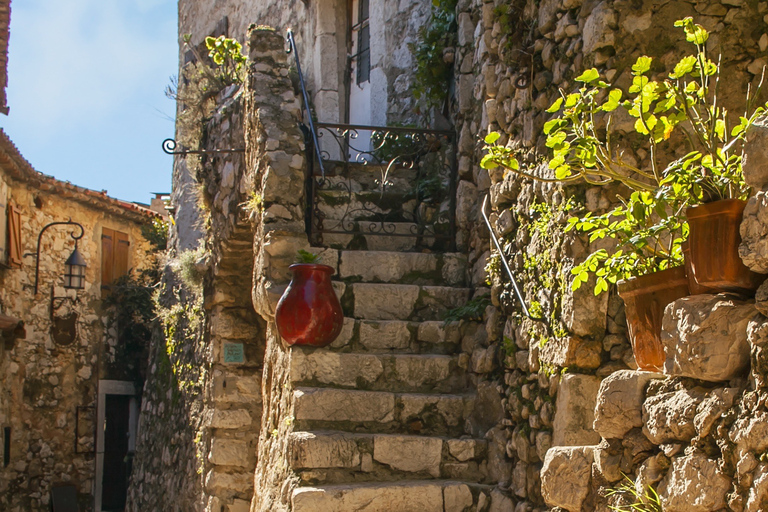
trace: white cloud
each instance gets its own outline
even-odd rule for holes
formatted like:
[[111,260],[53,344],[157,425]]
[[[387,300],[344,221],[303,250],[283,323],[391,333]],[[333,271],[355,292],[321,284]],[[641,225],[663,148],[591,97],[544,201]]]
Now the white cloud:
[[58,130],[66,129],[79,122],[105,118],[131,102],[149,94],[161,95],[164,84],[175,69],[176,50],[172,43],[176,38],[176,26],[174,21],[158,22],[152,10],[173,2],[169,0],[106,1],[102,0],[28,0],[13,4],[9,61],[9,102],[12,118],[25,117],[25,123],[33,122],[41,137],[53,137]]

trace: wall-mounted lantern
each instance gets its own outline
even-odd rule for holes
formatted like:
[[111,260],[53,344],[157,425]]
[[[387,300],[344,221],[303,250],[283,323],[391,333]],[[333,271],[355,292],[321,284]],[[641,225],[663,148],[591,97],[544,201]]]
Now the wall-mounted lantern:
[[34,289],[35,296],[38,291],[41,239],[45,231],[52,226],[61,225],[70,225],[78,227],[80,231],[78,236],[73,232],[69,234],[75,242],[75,248],[65,263],[64,283],[64,287],[68,289],[83,289],[85,284],[85,272],[86,264],[84,259],[78,249],[78,241],[84,236],[84,229],[82,225],[69,219],[68,221],[52,222],[43,227],[39,234],[36,253],[36,267]]
[[75,244],[75,249],[65,263],[64,288],[71,289],[83,289],[85,284],[85,273],[86,265],[85,261],[77,247],[77,238]]

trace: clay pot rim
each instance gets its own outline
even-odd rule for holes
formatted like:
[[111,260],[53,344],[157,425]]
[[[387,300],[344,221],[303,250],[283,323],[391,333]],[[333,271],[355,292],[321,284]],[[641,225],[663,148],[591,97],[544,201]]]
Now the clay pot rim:
[[687,286],[688,282],[684,264],[644,275],[635,277],[625,280],[621,280],[617,282],[617,287],[619,295],[623,298],[632,296],[641,293],[648,293],[663,289],[681,285],[683,284]]
[[301,269],[310,270],[317,270],[325,272],[331,274],[335,273],[335,269],[332,267],[327,265],[314,263],[294,263],[289,266],[289,270],[297,270]]
[[686,217],[690,220],[691,218],[700,219],[711,216],[728,214],[731,215],[741,215],[747,202],[740,199],[722,199],[717,201],[691,206],[686,209]]

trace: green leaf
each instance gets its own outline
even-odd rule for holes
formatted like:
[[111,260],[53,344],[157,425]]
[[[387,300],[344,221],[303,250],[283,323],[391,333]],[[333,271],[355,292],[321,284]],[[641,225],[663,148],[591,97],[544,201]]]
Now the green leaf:
[[652,61],[651,57],[645,56],[640,56],[632,67],[633,74],[637,75],[641,75],[649,71]]
[[551,134],[547,137],[546,146],[550,148],[553,148],[558,145],[563,143],[566,139],[567,135],[565,131],[558,131],[558,132]]
[[543,132],[548,135],[552,130],[560,126],[560,125],[563,121],[562,119],[558,118],[557,118],[546,122],[545,123],[543,127]]
[[570,177],[572,174],[570,166],[568,164],[564,164],[557,168],[555,171],[556,178],[560,180]]
[[546,112],[551,113],[557,112],[561,107],[564,101],[562,97],[559,97],[546,111]]
[[615,110],[619,106],[622,95],[622,91],[619,89],[612,89],[609,94],[607,100],[601,107],[603,111],[607,112],[611,112]]
[[487,154],[482,157],[480,164],[480,167],[484,169],[489,170],[495,169],[498,165],[493,156],[489,154]]
[[494,144],[500,137],[500,133],[496,132],[492,132],[488,134],[487,134],[484,140],[486,144]]
[[683,78],[687,74],[693,71],[697,63],[696,57],[692,55],[689,55],[680,60],[675,66],[673,73],[670,74],[670,78],[675,79]]
[[565,108],[570,108],[576,105],[580,99],[580,95],[577,93],[571,93],[566,97]]
[[722,119],[717,119],[715,123],[715,133],[721,141],[724,139],[725,129],[725,121]]
[[585,83],[589,83],[595,80],[599,79],[599,73],[596,68],[591,68],[582,73],[582,74],[574,79],[576,81]]

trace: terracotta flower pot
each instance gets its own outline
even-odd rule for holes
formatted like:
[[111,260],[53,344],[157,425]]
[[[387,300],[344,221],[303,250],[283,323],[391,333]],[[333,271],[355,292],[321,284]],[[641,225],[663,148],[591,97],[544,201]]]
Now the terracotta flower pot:
[[738,253],[738,247],[741,242],[740,227],[746,202],[736,199],[727,199],[688,208],[686,212],[690,229],[686,257],[686,264],[689,268],[689,278],[693,283],[690,289],[695,293],[707,293],[732,292],[752,296],[759,285],[765,280],[766,276],[752,272],[743,263]]
[[618,282],[618,293],[625,303],[625,312],[634,356],[639,369],[650,371],[662,371],[665,356],[660,336],[664,309],[670,303],[689,294],[688,283],[684,267],[681,266]]
[[288,345],[303,345],[319,347],[327,346],[337,338],[343,326],[343,314],[341,306],[332,286],[330,278],[334,271],[332,267],[318,264],[294,264],[289,267],[293,274],[292,280],[277,305],[275,318],[279,334]]

